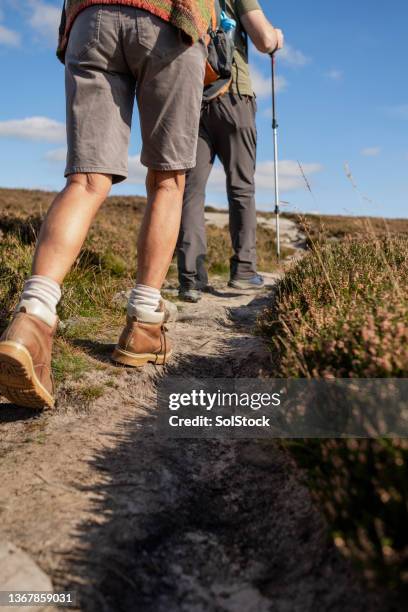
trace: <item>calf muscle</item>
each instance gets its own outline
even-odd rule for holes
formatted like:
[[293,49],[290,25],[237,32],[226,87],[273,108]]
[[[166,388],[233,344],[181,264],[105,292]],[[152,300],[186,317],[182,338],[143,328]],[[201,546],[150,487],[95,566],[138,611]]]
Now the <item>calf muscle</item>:
[[72,266],[80,251],[94,217],[109,193],[112,183],[110,175],[84,174],[76,174],[70,176],[65,187],[57,196],[50,207],[40,231],[39,238],[33,261],[32,274],[48,277],[61,284]]
[[174,253],[180,225],[182,204],[185,182],[185,171],[170,171],[166,172],[153,170],[149,170],[146,181],[147,194],[148,198],[146,210],[138,238],[138,265],[137,282],[152,287],[160,289],[164,281]]

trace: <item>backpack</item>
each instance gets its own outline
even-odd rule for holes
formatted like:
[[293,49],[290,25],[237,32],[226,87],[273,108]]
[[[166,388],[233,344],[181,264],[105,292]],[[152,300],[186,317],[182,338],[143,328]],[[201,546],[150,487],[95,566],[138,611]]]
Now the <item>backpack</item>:
[[228,91],[232,82],[235,45],[232,37],[228,36],[221,27],[221,11],[226,12],[226,7],[225,0],[215,0],[211,22],[208,32],[208,56],[207,60],[204,84],[203,101],[208,102],[222,95]]

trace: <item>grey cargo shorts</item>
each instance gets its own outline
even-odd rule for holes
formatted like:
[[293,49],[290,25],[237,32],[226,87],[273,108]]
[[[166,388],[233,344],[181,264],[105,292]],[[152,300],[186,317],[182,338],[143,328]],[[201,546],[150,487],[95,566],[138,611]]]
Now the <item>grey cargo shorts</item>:
[[112,174],[114,184],[128,177],[128,151],[135,94],[138,103],[142,140],[141,163],[149,168],[163,171],[188,169],[195,166],[206,53],[205,43],[200,41],[192,45],[185,41],[180,30],[150,13],[136,8],[122,5],[94,5],[83,10],[76,18],[70,33],[65,62],[67,133],[68,152],[65,176],[75,173],[97,173]]

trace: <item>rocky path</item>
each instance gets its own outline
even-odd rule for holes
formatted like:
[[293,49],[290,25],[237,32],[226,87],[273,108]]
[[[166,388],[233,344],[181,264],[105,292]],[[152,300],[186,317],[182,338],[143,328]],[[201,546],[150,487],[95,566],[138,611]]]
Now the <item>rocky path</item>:
[[79,595],[76,609],[85,611],[202,612],[234,612],[383,611],[387,609],[382,596],[367,594],[348,564],[328,542],[324,523],[286,453],[271,441],[195,440],[171,440],[158,436],[155,414],[155,388],[158,378],[191,375],[202,377],[266,376],[269,356],[259,339],[250,332],[259,310],[268,302],[276,277],[268,274],[268,288],[258,296],[228,290],[221,284],[213,295],[206,295],[198,305],[183,305],[170,331],[178,346],[173,359],[165,369],[115,370],[107,359],[118,330],[111,330],[105,341],[93,343],[89,349],[96,365],[88,380],[107,383],[105,394],[91,404],[79,405],[74,394],[62,389],[55,411],[38,414],[3,403],[0,407],[0,540],[0,590],[4,589],[5,571],[16,551],[24,551],[18,566],[23,570],[8,577],[7,587],[35,588],[26,576],[34,574],[51,580],[55,589],[72,589]]

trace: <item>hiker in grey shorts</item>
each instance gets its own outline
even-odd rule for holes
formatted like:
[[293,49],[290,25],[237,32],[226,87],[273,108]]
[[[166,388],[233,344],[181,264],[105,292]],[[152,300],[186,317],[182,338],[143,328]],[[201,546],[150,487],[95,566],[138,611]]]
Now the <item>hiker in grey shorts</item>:
[[256,102],[250,79],[248,60],[247,34],[260,52],[270,53],[283,47],[283,35],[281,30],[274,28],[265,17],[258,0],[226,0],[227,13],[237,21],[232,85],[229,92],[202,106],[196,167],[187,173],[181,225],[177,249],[177,256],[180,287],[179,292],[180,298],[193,302],[200,300],[201,292],[208,284],[208,275],[205,267],[206,239],[204,210],[206,185],[217,155],[225,169],[229,209],[229,225],[233,251],[230,263],[230,286],[241,289],[260,289],[265,283],[256,268],[256,226],[255,187],[254,180],[256,160],[257,135],[255,122]]
[[137,278],[129,299],[126,322],[112,355],[115,363],[138,367],[147,363],[164,364],[172,353],[164,324],[166,316],[160,291],[175,249],[179,230],[186,169],[194,168],[207,52],[205,38],[211,18],[212,0],[113,0],[103,3],[97,0],[65,0],[61,21],[58,55],[65,64],[67,127],[67,143],[66,186],[54,199],[41,228],[30,275],[26,281],[11,322],[0,339],[0,393],[16,404],[33,408],[54,406],[54,391],[51,372],[51,350],[58,322],[57,305],[61,297],[61,285],[79,253],[95,215],[109,193],[112,185],[126,179],[128,169],[128,149],[135,96],[138,105],[142,136],[141,162],[147,167],[147,204],[138,240]]

